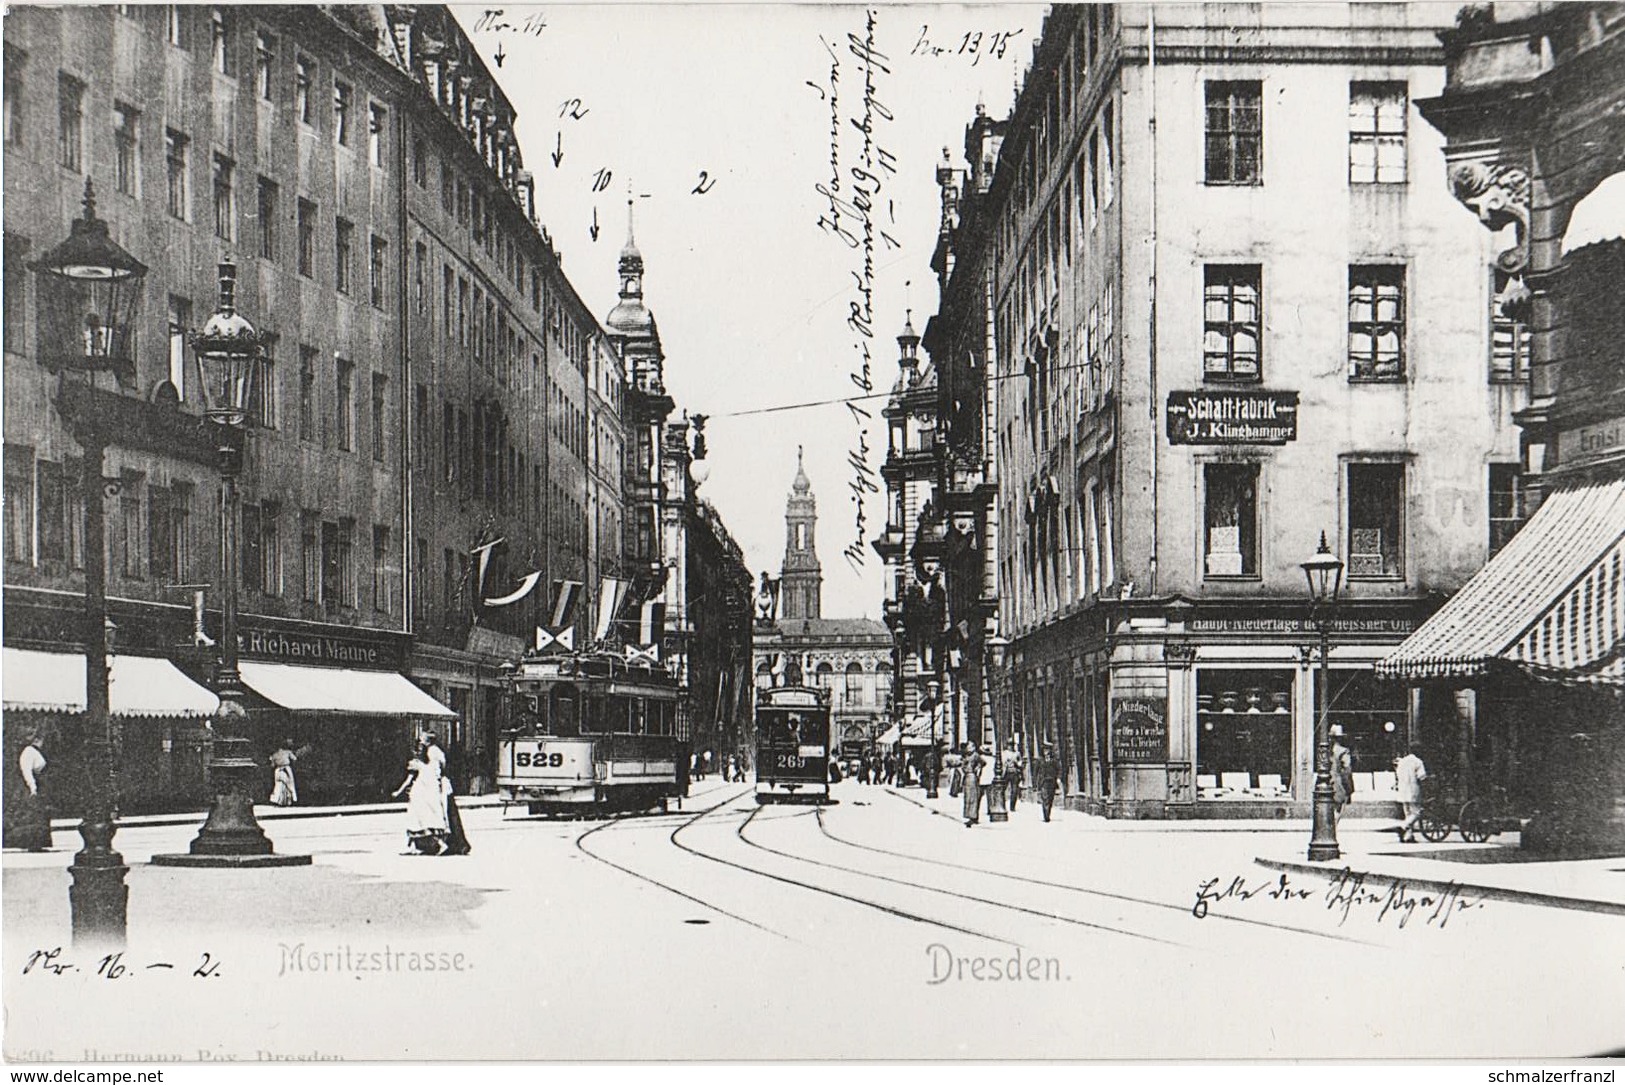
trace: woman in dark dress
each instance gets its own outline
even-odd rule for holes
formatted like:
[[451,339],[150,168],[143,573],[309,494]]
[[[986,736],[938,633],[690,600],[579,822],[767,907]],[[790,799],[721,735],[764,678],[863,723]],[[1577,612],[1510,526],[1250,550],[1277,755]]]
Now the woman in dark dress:
[[42,777],[46,768],[46,761],[41,750],[42,740],[38,733],[31,733],[17,760],[15,774],[10,774],[6,787],[7,806],[4,822],[4,846],[36,851],[48,851],[52,844],[49,811],[41,794]]

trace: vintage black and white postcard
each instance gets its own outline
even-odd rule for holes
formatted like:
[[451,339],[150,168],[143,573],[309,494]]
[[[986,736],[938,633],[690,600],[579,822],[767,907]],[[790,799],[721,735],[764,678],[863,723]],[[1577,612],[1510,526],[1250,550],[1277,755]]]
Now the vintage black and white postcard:
[[1625,1052],[1625,3],[1265,3],[1173,4],[10,5],[4,15],[3,1053],[10,1063],[886,1059],[1572,1059]]

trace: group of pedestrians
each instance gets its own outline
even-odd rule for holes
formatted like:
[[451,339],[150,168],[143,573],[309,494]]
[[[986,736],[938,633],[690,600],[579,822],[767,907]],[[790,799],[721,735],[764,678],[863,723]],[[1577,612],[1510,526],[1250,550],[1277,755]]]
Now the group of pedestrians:
[[898,763],[894,754],[872,755],[866,753],[860,755],[855,775],[858,782],[867,785],[890,785],[895,781],[898,769]]
[[[984,753],[979,743],[967,743],[962,754],[952,758],[953,775],[950,787],[950,796],[963,796],[963,815],[967,828],[979,824],[984,801],[992,809],[991,794],[1002,790],[1006,809],[1012,812],[1018,807],[1027,773],[1021,755],[1013,742],[1001,753],[990,750]],[[1045,744],[1040,755],[1031,764],[1031,787],[1040,804],[1044,822],[1050,821],[1059,784],[1059,772],[1050,747]]]
[[407,796],[407,834],[409,849],[404,854],[443,855],[467,855],[471,850],[454,797],[454,790],[446,771],[446,755],[432,731],[423,736],[406,768],[407,775],[392,797]]

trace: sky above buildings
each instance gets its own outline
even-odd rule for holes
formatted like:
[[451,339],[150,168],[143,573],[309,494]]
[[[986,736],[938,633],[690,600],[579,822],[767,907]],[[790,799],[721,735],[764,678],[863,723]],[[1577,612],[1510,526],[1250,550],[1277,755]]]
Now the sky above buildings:
[[[646,262],[645,297],[663,336],[667,387],[683,412],[705,414],[711,473],[699,492],[719,509],[755,574],[779,571],[785,543],[784,509],[801,445],[818,504],[817,546],[824,570],[823,611],[828,616],[880,616],[882,565],[868,544],[885,526],[883,402],[897,376],[897,337],[910,306],[918,332],[937,305],[936,281],[929,264],[941,214],[935,172],[946,146],[963,167],[963,131],[980,99],[994,117],[1006,114],[1041,27],[1043,7],[895,5],[873,7],[786,5],[591,5],[454,9],[514,106],[526,168],[536,177],[537,210],[577,290],[601,319],[616,302],[618,256],[626,238],[629,193],[636,207],[636,240]],[[865,347],[872,390],[861,398]],[[866,524],[857,525],[859,490]]]

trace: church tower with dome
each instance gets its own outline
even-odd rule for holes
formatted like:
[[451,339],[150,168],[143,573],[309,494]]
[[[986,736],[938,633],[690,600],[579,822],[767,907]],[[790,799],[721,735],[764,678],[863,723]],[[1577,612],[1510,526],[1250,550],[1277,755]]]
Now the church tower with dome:
[[786,509],[786,548],[781,571],[781,595],[782,617],[787,620],[820,618],[822,574],[815,543],[816,501],[810,490],[810,481],[805,473],[801,449],[798,445],[798,465]]
[[663,373],[664,355],[655,318],[643,300],[644,261],[635,241],[632,200],[628,200],[628,237],[619,256],[619,299],[604,321],[605,330],[623,362],[626,378],[623,413],[629,447],[628,466],[625,475],[625,511],[623,549],[630,573],[658,577],[662,566],[660,508],[663,432],[676,404],[665,391]]

